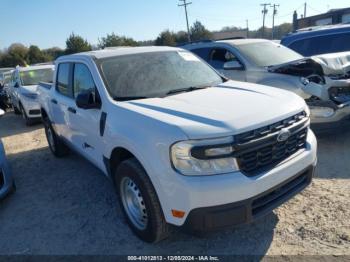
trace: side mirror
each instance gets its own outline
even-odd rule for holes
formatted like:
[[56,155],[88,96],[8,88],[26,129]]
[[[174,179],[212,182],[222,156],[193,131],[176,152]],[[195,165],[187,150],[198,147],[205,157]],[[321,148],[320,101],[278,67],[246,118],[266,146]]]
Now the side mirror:
[[233,61],[231,61],[224,63],[224,67],[223,65],[224,70],[244,70],[244,67],[243,66],[239,61],[235,60]]
[[5,114],[5,110],[4,112],[1,108],[0,111],[0,117],[1,117]]
[[95,95],[93,90],[88,90],[88,91],[78,94],[78,96],[76,98],[76,104],[78,108],[87,109],[98,109],[101,107],[100,103],[96,102],[96,100]]
[[14,85],[15,88],[19,88],[19,85],[17,81]]

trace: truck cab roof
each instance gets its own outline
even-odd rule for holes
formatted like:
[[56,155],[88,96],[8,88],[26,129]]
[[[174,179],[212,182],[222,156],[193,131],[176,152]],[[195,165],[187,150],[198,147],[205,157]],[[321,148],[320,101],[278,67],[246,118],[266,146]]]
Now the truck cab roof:
[[63,56],[57,59],[57,61],[64,60],[68,58],[87,57],[95,59],[101,59],[111,57],[126,55],[145,53],[157,52],[174,51],[187,51],[180,48],[163,46],[148,46],[146,47],[116,47],[99,50],[85,52],[69,55]]

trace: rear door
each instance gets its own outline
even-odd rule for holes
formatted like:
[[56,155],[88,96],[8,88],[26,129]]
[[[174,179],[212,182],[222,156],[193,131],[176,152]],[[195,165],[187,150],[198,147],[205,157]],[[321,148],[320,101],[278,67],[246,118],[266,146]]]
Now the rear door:
[[72,73],[73,63],[64,62],[57,65],[57,70],[56,81],[54,94],[51,98],[49,102],[50,108],[52,113],[51,118],[52,123],[57,134],[66,140],[71,142],[72,138],[67,125],[70,116],[68,112],[69,107],[72,102],[73,98],[72,83]]

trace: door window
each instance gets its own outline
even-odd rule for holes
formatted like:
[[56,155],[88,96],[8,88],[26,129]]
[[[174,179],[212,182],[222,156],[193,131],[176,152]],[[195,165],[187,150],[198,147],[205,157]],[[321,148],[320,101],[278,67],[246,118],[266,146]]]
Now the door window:
[[90,72],[87,66],[83,64],[78,64],[77,62],[74,67],[74,96],[75,98],[81,93],[92,91],[94,95],[96,87],[94,81]]
[[235,55],[231,52],[223,48],[216,48],[218,49],[213,49],[210,54],[209,64],[215,68],[216,69],[221,70],[226,62],[236,61],[240,63],[241,64],[240,62]]
[[56,86],[56,90],[63,95],[70,97],[71,96],[69,80],[70,70],[70,63],[62,63],[58,65],[57,80]]

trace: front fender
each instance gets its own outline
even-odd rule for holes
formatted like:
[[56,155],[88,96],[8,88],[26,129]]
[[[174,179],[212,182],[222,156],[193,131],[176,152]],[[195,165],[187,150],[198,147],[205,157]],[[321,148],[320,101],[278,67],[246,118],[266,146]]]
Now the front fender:
[[283,75],[273,74],[275,76],[270,76],[262,79],[257,83],[260,84],[280,88],[285,90],[290,91],[298,95],[304,99],[306,99],[310,97],[315,94],[310,92],[310,90],[305,89],[303,84],[301,83],[299,78],[294,76]]

